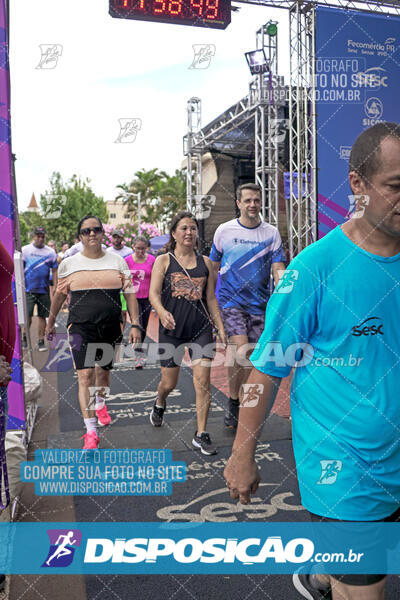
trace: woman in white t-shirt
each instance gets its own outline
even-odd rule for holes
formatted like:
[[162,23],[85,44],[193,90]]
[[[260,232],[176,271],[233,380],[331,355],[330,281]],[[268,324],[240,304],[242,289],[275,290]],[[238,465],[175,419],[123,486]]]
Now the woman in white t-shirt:
[[[59,276],[57,289],[54,295],[47,326],[47,335],[52,336],[55,332],[55,319],[68,294],[71,295],[67,327],[75,367],[78,375],[79,401],[86,428],[85,440],[83,449],[94,449],[98,447],[97,422],[103,426],[111,422],[105,403],[105,396],[110,387],[110,371],[112,367],[115,346],[122,341],[120,290],[122,289],[126,299],[131,321],[130,343],[135,344],[140,342],[140,327],[138,317],[138,305],[131,283],[130,274],[123,259],[117,255],[102,250],[103,227],[99,217],[88,215],[81,220],[78,226],[78,235],[83,245],[83,250],[62,261],[59,267]],[[104,349],[104,343],[109,345],[109,355]],[[95,394],[90,394],[90,388],[95,389]],[[96,349],[96,344],[102,344],[101,348]]]

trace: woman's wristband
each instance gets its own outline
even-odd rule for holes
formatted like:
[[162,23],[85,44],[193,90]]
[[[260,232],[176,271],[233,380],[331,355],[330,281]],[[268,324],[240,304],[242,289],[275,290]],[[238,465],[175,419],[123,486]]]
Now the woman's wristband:
[[131,324],[131,328],[136,328],[140,330],[141,330],[141,327],[139,325],[135,324]]

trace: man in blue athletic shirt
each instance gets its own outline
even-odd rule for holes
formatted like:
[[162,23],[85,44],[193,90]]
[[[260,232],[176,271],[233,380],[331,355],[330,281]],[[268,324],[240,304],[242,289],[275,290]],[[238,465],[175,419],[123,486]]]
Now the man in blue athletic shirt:
[[240,212],[240,216],[219,226],[215,233],[210,258],[213,262],[216,282],[219,270],[220,280],[218,300],[225,329],[233,356],[232,364],[228,367],[230,396],[224,421],[226,426],[232,428],[236,428],[239,408],[239,390],[249,372],[243,365],[246,355],[241,357],[245,346],[257,342],[264,328],[265,310],[271,292],[270,287],[271,268],[276,285],[285,267],[281,239],[277,228],[260,219],[261,193],[259,186],[253,183],[240,185],[237,191],[237,206]]
[[[49,275],[51,271],[53,278],[53,285],[57,286],[57,272],[58,264],[56,251],[45,244],[45,238],[46,232],[43,227],[36,227],[34,231],[33,242],[22,247],[22,256],[24,263],[25,284],[26,292],[28,315],[28,328],[30,328],[35,306],[37,306],[38,322],[38,351],[46,351],[44,336],[46,324],[46,319],[49,315],[50,308]],[[24,335],[23,343],[26,347],[26,338]]]
[[[290,264],[268,304],[265,329],[251,357],[253,369],[247,382],[259,393],[257,406],[240,410],[239,423],[231,457],[224,473],[232,497],[247,505],[259,482],[259,472],[253,458],[258,434],[275,398],[281,380],[296,366],[291,389],[291,407],[294,451],[302,503],[311,514],[312,520],[358,521],[398,520],[400,516],[400,405],[398,398],[400,343],[399,326],[400,304],[400,125],[386,122],[378,124],[363,132],[354,143],[349,162],[349,184],[358,204],[354,217],[302,251]],[[385,575],[294,575],[294,584],[303,597],[361,600],[380,600],[384,598]]]

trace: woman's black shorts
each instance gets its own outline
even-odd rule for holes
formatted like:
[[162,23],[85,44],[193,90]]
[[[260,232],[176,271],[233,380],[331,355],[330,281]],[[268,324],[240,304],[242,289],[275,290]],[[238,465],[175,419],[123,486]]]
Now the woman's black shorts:
[[201,359],[206,359],[213,360],[215,353],[215,344],[212,331],[211,326],[207,327],[195,338],[189,340],[177,338],[165,333],[164,327],[160,326],[159,331],[159,351],[161,367],[171,368],[180,366],[187,346],[192,362]]
[[112,369],[115,355],[116,345],[121,344],[122,340],[122,325],[120,321],[112,320],[114,321],[105,321],[98,323],[73,323],[68,326],[69,343],[70,343],[74,364],[77,370],[98,366],[106,370]]

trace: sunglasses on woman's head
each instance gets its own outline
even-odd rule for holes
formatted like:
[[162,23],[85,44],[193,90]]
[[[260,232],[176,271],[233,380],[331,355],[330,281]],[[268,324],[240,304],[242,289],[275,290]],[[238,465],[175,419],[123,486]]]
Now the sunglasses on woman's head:
[[97,227],[85,228],[84,228],[80,230],[80,234],[84,236],[89,236],[92,231],[96,234],[103,233],[103,228],[99,226],[95,226]]

